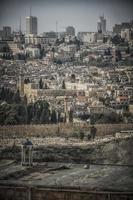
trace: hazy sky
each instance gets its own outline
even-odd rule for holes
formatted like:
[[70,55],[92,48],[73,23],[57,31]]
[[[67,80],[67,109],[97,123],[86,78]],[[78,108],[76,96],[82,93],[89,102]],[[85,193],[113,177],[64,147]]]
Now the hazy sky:
[[38,18],[38,32],[40,33],[46,31],[56,31],[56,21],[58,21],[58,31],[64,31],[66,26],[71,25],[75,26],[76,32],[81,31],[96,31],[97,27],[98,16],[104,14],[107,20],[107,30],[111,30],[113,25],[116,23],[122,23],[120,22],[130,21],[133,17],[133,4],[132,0],[0,0],[0,28],[1,30],[3,25],[7,25],[11,26],[15,30],[19,30],[20,17],[21,15],[22,26],[22,30],[25,31],[25,17],[30,14],[30,7],[32,7],[32,15],[37,16]]

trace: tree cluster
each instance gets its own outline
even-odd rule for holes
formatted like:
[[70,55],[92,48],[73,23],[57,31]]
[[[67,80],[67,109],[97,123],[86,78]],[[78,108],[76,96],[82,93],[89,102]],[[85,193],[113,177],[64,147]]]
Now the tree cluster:
[[21,101],[19,90],[18,90],[15,92],[9,89],[10,88],[5,88],[4,87],[0,88],[0,101],[5,101],[9,104],[18,103],[22,102]]
[[111,124],[116,123],[121,123],[123,120],[121,116],[119,114],[115,113],[110,113],[112,114],[94,114],[90,116],[91,122],[94,123],[102,124],[107,123],[113,123]]
[[54,110],[50,111],[50,108],[48,102],[44,100],[39,100],[33,103],[31,103],[27,104],[27,99],[25,95],[22,99],[20,96],[19,90],[18,90],[15,92],[7,88],[4,88],[4,87],[0,89],[0,125],[4,125],[27,124],[38,124],[53,123],[57,123],[57,118],[56,111]]

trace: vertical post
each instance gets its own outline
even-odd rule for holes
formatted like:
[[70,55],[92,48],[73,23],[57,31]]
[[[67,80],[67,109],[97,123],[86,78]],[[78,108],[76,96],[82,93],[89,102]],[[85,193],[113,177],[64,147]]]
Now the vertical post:
[[23,165],[23,146],[21,146],[22,151],[21,154],[21,165]]
[[31,188],[29,186],[28,193],[28,200],[31,200]]
[[27,150],[29,150],[28,154],[29,158],[28,157],[29,163],[30,166],[30,148]]
[[108,200],[111,200],[111,195],[112,194],[108,193]]
[[31,165],[31,147],[29,147],[29,165]]
[[26,160],[25,159],[25,147],[23,150],[23,161],[24,165]]
[[31,147],[31,166],[33,163],[33,152]]
[[30,148],[29,146],[29,165],[32,165],[33,159],[33,154],[32,147],[33,149],[32,145]]

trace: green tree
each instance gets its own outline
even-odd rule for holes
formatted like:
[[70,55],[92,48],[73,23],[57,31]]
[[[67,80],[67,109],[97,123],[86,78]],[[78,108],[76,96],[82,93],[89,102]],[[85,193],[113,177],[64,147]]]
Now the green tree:
[[96,134],[97,130],[95,126],[94,125],[90,127],[90,131],[91,137],[94,141]]
[[43,109],[42,104],[42,102],[41,101],[37,101],[36,103],[35,101],[33,108],[34,106],[33,112],[34,110],[33,122],[38,124],[39,122],[40,124],[40,117]]
[[51,122],[53,123],[57,123],[57,118],[56,111],[54,110],[52,110],[51,117]]
[[27,97],[28,96],[24,95],[23,101],[26,106],[27,104]]
[[5,88],[3,86],[0,91],[0,98],[1,100],[5,100]]
[[81,129],[78,133],[78,136],[80,140],[83,140],[85,135],[84,134],[84,133]]
[[72,122],[73,122],[73,111],[74,110],[70,109],[69,114],[69,121]]
[[114,45],[117,45],[121,43],[121,36],[117,35],[115,35],[111,40]]
[[11,105],[6,103],[2,103],[1,105],[0,103],[0,124],[3,125],[12,124],[10,125],[14,124],[17,124],[17,112],[15,108],[15,105]]
[[42,124],[49,123],[49,120],[50,114],[49,110],[47,110],[43,109],[40,117],[40,123]]
[[28,114],[27,119],[27,123],[29,124],[33,121],[34,113],[34,105],[35,104],[31,103],[27,105],[27,116]]
[[39,83],[39,89],[43,89],[43,88],[44,82],[43,84],[42,78],[40,78]]
[[39,100],[33,104],[33,112],[32,123],[45,123],[49,122],[50,111],[49,110],[49,106],[48,102],[47,102],[44,100]]
[[63,79],[62,85],[62,89],[66,89],[65,81]]
[[28,116],[27,107],[25,104],[21,103],[22,104],[17,104],[15,107],[15,108],[17,112],[17,120],[19,124],[27,124],[28,120]]
[[21,102],[21,99],[19,90],[18,90],[14,93],[13,98],[13,102],[17,104]]

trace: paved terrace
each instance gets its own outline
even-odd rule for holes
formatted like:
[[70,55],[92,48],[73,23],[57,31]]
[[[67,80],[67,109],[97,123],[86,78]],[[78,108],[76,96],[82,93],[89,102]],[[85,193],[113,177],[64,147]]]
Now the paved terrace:
[[83,188],[86,190],[101,191],[118,191],[133,192],[133,166],[115,165],[92,165],[74,164],[52,163],[43,163],[39,164],[35,163],[33,167],[22,166],[18,163],[8,160],[0,160],[0,185],[2,186],[6,185],[7,186],[16,186],[43,187],[52,188],[52,187]]

